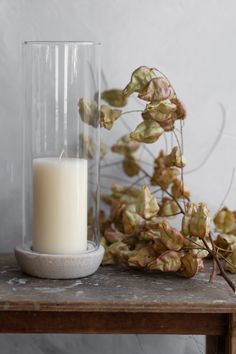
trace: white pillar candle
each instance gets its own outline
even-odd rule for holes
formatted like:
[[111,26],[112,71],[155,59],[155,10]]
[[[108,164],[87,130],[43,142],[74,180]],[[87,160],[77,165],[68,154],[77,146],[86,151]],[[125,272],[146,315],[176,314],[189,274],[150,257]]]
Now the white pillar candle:
[[86,250],[87,246],[87,179],[88,171],[87,160],[74,158],[38,158],[33,160],[33,238],[32,247],[34,251],[42,253],[74,254]]

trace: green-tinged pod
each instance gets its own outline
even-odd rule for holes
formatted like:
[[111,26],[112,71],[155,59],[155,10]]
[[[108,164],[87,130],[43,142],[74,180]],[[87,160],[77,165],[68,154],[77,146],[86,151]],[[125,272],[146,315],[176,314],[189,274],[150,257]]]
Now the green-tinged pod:
[[105,128],[109,130],[111,130],[115,121],[121,116],[122,112],[121,110],[113,109],[112,110],[109,106],[103,105],[102,105],[100,109],[100,119],[101,125]]
[[152,78],[155,77],[155,71],[151,68],[149,68],[145,66],[140,66],[142,67],[137,68],[132,74],[130,82],[128,84],[123,91],[123,95],[126,97],[130,96],[132,93],[137,92],[141,92],[147,85]]
[[146,120],[148,121],[144,121],[137,126],[134,132],[130,133],[130,135],[131,139],[140,142],[150,144],[156,142],[164,132],[164,130],[157,122],[150,120]]
[[110,90],[102,91],[101,98],[105,101],[110,105],[118,108],[126,106],[128,102],[127,97],[123,94],[123,90],[117,89],[112,89]]

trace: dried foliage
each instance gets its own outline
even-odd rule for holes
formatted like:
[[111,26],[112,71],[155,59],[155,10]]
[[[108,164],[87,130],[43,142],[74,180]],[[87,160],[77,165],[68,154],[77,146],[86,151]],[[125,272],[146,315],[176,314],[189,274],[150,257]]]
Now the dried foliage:
[[[121,264],[129,267],[148,270],[154,272],[174,272],[186,278],[190,278],[203,269],[203,258],[211,257],[226,281],[235,293],[235,286],[224,271],[226,270],[236,274],[236,212],[223,208],[213,217],[214,227],[211,221],[209,209],[205,203],[196,204],[190,200],[191,194],[183,179],[183,170],[186,165],[186,160],[183,154],[183,147],[182,122],[186,117],[186,110],[168,79],[156,69],[141,66],[132,73],[131,78],[124,90],[110,90],[102,93],[102,99],[112,107],[123,107],[127,104],[129,96],[136,93],[139,100],[147,101],[145,109],[140,112],[141,121],[132,132],[121,137],[111,146],[111,151],[123,156],[122,167],[125,174],[130,177],[138,176],[138,180],[146,178],[146,182],[142,187],[132,184],[126,186],[114,184],[111,189],[111,193],[102,196],[102,200],[108,207],[109,213],[100,212],[101,242],[105,249],[103,264]],[[136,156],[136,152],[142,144],[152,144],[166,134],[172,134],[176,139],[176,144],[168,153],[160,150],[153,160],[153,172],[149,175]],[[110,130],[119,117],[125,117],[126,112],[102,105],[100,111],[101,125],[105,128]],[[89,103],[82,99],[79,102],[79,110],[82,120],[93,125],[96,108],[93,102]],[[181,222],[181,231],[174,228],[171,223],[176,218]],[[215,275],[215,266],[210,277],[211,282]],[[213,232],[219,234],[214,242]],[[177,121],[180,126],[176,129]],[[223,266],[221,258],[225,261]]]

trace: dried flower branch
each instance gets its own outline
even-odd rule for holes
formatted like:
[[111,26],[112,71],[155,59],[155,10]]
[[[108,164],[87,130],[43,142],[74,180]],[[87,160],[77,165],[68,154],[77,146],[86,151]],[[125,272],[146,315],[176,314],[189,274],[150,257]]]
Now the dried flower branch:
[[[122,166],[124,172],[127,176],[132,177],[140,174],[139,178],[129,186],[113,185],[110,194],[102,196],[102,200],[107,204],[110,209],[109,215],[101,211],[101,241],[105,248],[105,256],[102,264],[114,264],[118,263],[131,267],[164,272],[175,272],[184,277],[190,278],[203,268],[203,259],[210,256],[213,260],[213,270],[210,276],[210,282],[216,277],[218,266],[218,270],[235,293],[235,286],[228,276],[226,270],[236,274],[236,212],[230,210],[225,207],[218,211],[213,220],[215,224],[215,230],[218,234],[217,239],[213,241],[209,209],[205,203],[196,204],[190,201],[191,194],[184,182],[184,175],[183,170],[186,165],[186,160],[183,154],[183,121],[187,115],[185,107],[177,95],[168,78],[157,69],[141,66],[132,73],[131,78],[124,90],[115,89],[102,92],[102,99],[111,106],[117,108],[124,107],[127,103],[127,98],[137,92],[137,99],[145,101],[146,105],[143,110],[128,111],[124,112],[102,105],[100,112],[101,122],[103,127],[110,130],[117,119],[121,119],[129,133],[120,138],[111,148],[112,152],[117,153],[123,156]],[[97,109],[94,104],[81,99],[79,103],[79,110],[82,121],[93,125]],[[171,143],[171,151],[160,150],[158,154],[154,154],[146,145],[154,142],[169,133],[176,140],[176,144]],[[144,147],[153,159],[153,172],[149,173],[145,169],[141,161],[136,157],[136,153],[140,146]],[[141,121],[132,132],[124,116],[131,112],[140,115]],[[182,218],[182,229],[178,230],[172,227],[170,221],[174,218]],[[145,179],[145,185],[139,188],[138,183]],[[176,121],[180,121],[180,130],[176,126]],[[159,186],[155,191],[151,190],[152,186]]]

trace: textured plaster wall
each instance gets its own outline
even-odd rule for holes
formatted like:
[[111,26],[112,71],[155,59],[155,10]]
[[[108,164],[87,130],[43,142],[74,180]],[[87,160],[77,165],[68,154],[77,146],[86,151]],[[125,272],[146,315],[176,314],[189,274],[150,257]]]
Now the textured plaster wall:
[[[186,181],[194,192],[194,199],[207,201],[213,211],[219,206],[226,192],[236,160],[236,119],[236,72],[235,68],[236,58],[235,39],[236,27],[235,16],[236,4],[234,0],[99,0],[0,0],[0,226],[0,251],[11,251],[16,244],[20,242],[21,234],[21,118],[19,113],[20,95],[20,63],[21,41],[27,40],[97,40],[103,43],[103,71],[110,87],[123,87],[126,83],[131,71],[141,64],[158,67],[168,75],[187,107],[189,119],[185,122],[185,154],[189,161],[187,170],[193,169],[203,161],[219,133],[223,123],[223,112],[226,119],[223,134],[217,146],[205,165],[194,173],[186,174]],[[196,337],[175,337],[151,336],[82,336],[68,335],[20,336],[0,336],[1,353],[13,354],[18,352],[33,353],[118,353],[186,353],[191,354],[203,352],[203,338],[196,341]],[[227,199],[227,205],[235,208],[236,181],[232,187],[231,194]],[[125,132],[123,123],[116,123],[116,136]],[[128,123],[133,127],[137,121],[137,116],[130,116]],[[104,132],[104,140],[112,142],[114,135]],[[107,183],[104,175],[102,183]]]

